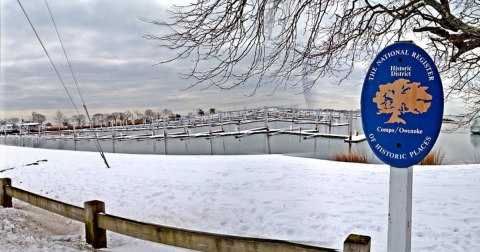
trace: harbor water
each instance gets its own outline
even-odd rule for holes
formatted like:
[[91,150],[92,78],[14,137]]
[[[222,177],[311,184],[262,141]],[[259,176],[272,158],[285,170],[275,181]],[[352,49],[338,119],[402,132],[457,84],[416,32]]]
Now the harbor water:
[[[366,141],[349,144],[340,138],[332,138],[318,137],[306,139],[301,135],[281,134],[253,134],[240,137],[230,136],[218,136],[211,138],[201,137],[154,139],[147,138],[124,140],[99,140],[103,152],[111,153],[149,154],[160,155],[247,155],[270,154],[280,154],[301,157],[332,160],[335,153],[342,151],[365,151],[370,163],[382,163],[374,155]],[[470,134],[469,129],[460,129],[452,133],[441,133],[433,149],[445,154],[442,164],[464,164],[478,162],[480,155],[480,134]],[[75,141],[71,139],[60,139],[54,140],[32,135],[27,137],[1,136],[0,144],[25,147],[79,151],[97,151],[94,140],[85,140]],[[283,121],[273,121],[268,124],[271,129],[289,130],[291,128],[298,130],[313,130],[316,124],[295,124]],[[131,135],[150,134],[163,134],[163,129],[134,130],[125,130],[115,129],[110,132],[102,132],[101,134]],[[266,126],[263,121],[245,124],[233,124],[223,125],[225,132],[232,132]],[[317,129],[319,133],[349,135],[348,126],[332,126],[319,124]],[[189,128],[190,134],[219,130],[222,127],[218,125],[213,127],[206,126]],[[359,134],[363,134],[360,119],[353,119],[352,129]],[[167,130],[168,134],[183,132],[182,128]],[[450,125],[444,124],[441,129],[445,129]]]

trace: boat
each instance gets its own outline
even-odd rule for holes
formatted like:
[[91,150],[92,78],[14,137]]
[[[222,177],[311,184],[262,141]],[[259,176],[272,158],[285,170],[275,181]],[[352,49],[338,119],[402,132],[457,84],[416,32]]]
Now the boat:
[[480,120],[478,119],[476,120],[475,120],[473,124],[470,126],[470,130],[472,134],[480,134]]

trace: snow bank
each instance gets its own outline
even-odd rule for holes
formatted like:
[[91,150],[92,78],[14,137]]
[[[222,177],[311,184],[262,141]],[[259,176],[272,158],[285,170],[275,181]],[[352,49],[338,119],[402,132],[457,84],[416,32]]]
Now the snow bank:
[[[0,173],[0,177],[11,177],[14,186],[77,206],[83,206],[83,202],[95,199],[105,201],[107,213],[136,220],[202,231],[235,235],[279,239],[333,248],[341,249],[345,238],[352,233],[372,236],[372,251],[386,251],[389,167],[385,165],[370,165],[345,163],[277,155],[239,156],[176,156],[105,154],[112,168],[107,169],[98,153],[66,151],[0,146],[1,161],[0,170],[15,168]],[[453,166],[414,166],[412,251],[480,251],[480,165],[457,165]],[[109,251],[157,250],[156,244],[142,242],[109,232]],[[24,166],[40,160],[48,160],[35,165]],[[161,250],[174,251],[169,247],[163,246]],[[3,236],[0,245],[4,245]]]

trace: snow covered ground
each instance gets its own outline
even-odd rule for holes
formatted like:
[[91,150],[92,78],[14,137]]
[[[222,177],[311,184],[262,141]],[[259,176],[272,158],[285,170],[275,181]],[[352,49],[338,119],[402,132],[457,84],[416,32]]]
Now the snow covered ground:
[[[107,169],[98,153],[25,148],[1,145],[0,150],[0,170],[15,168],[0,173],[0,177],[10,177],[14,186],[64,202],[83,207],[83,202],[95,199],[105,201],[107,213],[135,220],[209,232],[246,236],[280,239],[332,248],[341,249],[345,238],[351,233],[372,236],[372,252],[386,251],[387,228],[389,166],[383,165],[353,164],[278,155],[220,156],[178,156],[105,154],[112,169]],[[480,165],[418,166],[414,168],[412,251],[480,251]],[[18,201],[14,201],[14,209],[0,209],[0,251],[94,251],[84,241],[82,224],[43,211]],[[100,251],[187,251],[107,232],[109,248]],[[25,166],[40,160],[47,160],[34,165]]]

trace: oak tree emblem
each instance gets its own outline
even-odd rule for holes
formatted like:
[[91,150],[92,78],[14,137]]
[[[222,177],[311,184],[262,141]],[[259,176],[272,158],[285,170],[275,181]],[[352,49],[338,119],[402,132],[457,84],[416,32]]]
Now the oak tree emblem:
[[379,91],[376,92],[375,98],[373,98],[373,102],[377,104],[378,111],[377,114],[392,114],[390,118],[386,123],[401,123],[406,124],[405,120],[404,120],[398,116],[408,113],[419,114],[427,112],[431,105],[430,100],[432,100],[432,96],[425,91],[429,88],[421,85],[419,82],[411,82],[407,79],[400,78],[392,83],[390,83],[379,85]]

